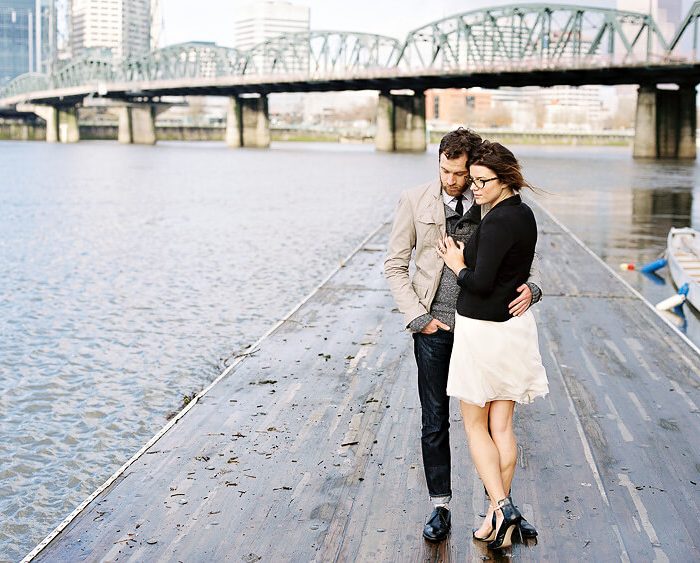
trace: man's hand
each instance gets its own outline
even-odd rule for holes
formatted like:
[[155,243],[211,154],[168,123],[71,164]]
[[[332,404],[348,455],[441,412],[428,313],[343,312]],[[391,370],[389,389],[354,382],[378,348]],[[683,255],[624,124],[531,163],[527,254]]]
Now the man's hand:
[[437,319],[433,318],[421,331],[421,333],[426,334],[432,334],[436,332],[440,329],[447,331],[449,331],[450,327],[444,323],[443,323]]
[[532,292],[527,284],[523,284],[516,289],[521,294],[509,304],[509,311],[512,316],[522,316],[530,306],[532,298]]

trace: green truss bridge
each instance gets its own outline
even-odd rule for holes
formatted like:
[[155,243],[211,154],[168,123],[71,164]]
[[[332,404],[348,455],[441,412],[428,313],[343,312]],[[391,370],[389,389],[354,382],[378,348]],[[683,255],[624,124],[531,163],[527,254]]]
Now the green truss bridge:
[[[384,150],[425,150],[425,103],[423,93],[428,88],[621,84],[639,84],[635,156],[695,158],[695,88],[700,79],[700,66],[697,55],[700,2],[696,2],[672,37],[665,36],[651,16],[639,13],[572,5],[521,4],[474,10],[450,16],[410,32],[403,41],[386,36],[340,31],[315,31],[282,35],[244,51],[201,42],[174,45],[119,62],[90,56],[71,60],[48,75],[31,73],[19,76],[0,90],[0,107],[7,114],[35,113],[47,121],[47,141],[78,141],[77,108],[88,100],[107,99],[120,111],[120,138],[121,142],[155,143],[155,116],[164,96],[225,96],[230,98],[226,141],[233,146],[267,146],[270,142],[266,95],[277,92],[379,90],[377,148]],[[676,90],[658,89],[657,84],[677,84]]]

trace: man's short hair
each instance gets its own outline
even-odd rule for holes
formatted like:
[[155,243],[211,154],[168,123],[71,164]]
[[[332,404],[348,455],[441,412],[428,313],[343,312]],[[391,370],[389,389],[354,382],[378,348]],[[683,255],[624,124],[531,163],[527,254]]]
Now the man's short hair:
[[472,152],[481,144],[482,140],[480,136],[471,130],[460,127],[459,128],[444,135],[440,142],[439,151],[439,157],[443,154],[450,160],[458,158],[466,154],[468,161]]

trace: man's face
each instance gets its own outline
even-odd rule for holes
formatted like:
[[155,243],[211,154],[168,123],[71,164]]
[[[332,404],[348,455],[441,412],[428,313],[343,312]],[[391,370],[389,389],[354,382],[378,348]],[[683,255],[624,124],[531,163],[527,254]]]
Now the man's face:
[[440,156],[439,163],[441,187],[449,196],[454,197],[461,195],[467,188],[469,176],[466,154],[454,159],[448,159],[443,152]]

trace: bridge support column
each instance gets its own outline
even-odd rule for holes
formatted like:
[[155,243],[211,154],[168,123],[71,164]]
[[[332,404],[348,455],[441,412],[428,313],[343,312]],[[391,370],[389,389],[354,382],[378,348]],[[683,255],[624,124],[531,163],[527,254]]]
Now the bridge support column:
[[131,144],[140,144],[153,145],[156,143],[155,122],[156,111],[154,105],[150,104],[142,104],[125,106],[118,109],[119,115],[119,120],[118,139],[120,143]]
[[696,94],[694,85],[683,85],[677,90],[662,90],[652,86],[645,85],[639,87],[638,95],[633,156],[637,158],[655,158],[696,159]]
[[63,143],[77,143],[80,139],[78,117],[78,112],[77,108],[58,109],[58,133],[59,141]]
[[46,141],[51,142],[74,143],[79,141],[79,135],[78,116],[76,108],[63,108],[51,106],[35,105],[18,105],[19,110],[33,113],[37,115],[46,122]]
[[46,142],[54,143],[59,141],[59,113],[58,108],[50,106],[34,106],[33,112],[46,122]]
[[266,148],[270,146],[270,131],[268,101],[266,94],[258,97],[230,97],[229,102],[226,131],[226,142],[228,146],[236,148],[243,147]]
[[679,133],[677,154],[677,158],[682,159],[696,159],[697,153],[696,131],[697,125],[697,99],[695,84],[681,86],[679,90]]
[[377,128],[375,140],[375,146],[378,151],[399,152],[424,152],[427,146],[426,139],[425,106],[425,97],[422,92],[411,95],[403,94],[394,94],[383,92],[378,97],[377,118]]

